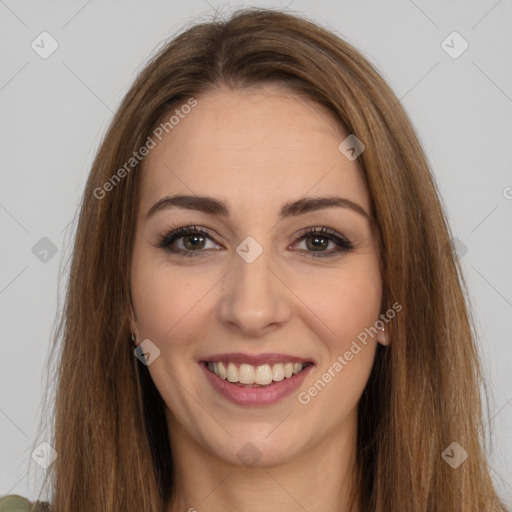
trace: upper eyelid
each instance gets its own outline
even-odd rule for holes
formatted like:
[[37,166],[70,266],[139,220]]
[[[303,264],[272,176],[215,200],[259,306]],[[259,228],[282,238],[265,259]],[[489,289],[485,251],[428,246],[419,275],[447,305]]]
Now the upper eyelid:
[[[193,225],[186,225],[171,229],[164,230],[164,235],[160,237],[159,241],[162,242],[167,237],[172,234],[173,235],[171,241],[166,246],[180,239],[195,233],[198,233],[202,236],[204,236],[202,232],[216,244],[219,245],[215,236],[210,233],[210,229],[203,226]],[[313,236],[318,232],[322,235],[328,237],[338,245],[340,245],[336,240],[338,237],[342,243],[343,241],[353,246],[353,242],[343,234],[339,233],[334,229],[326,226],[314,225],[302,229],[294,235],[296,242],[301,241],[309,236]]]

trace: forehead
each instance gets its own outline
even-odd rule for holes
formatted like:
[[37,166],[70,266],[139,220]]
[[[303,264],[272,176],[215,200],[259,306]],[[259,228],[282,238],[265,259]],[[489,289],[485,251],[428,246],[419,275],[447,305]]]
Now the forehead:
[[242,205],[250,203],[254,208],[273,203],[276,209],[284,202],[308,195],[342,194],[358,202],[369,212],[369,199],[357,161],[350,161],[339,151],[338,146],[347,135],[330,111],[315,102],[300,97],[280,86],[267,85],[245,90],[218,90],[195,97],[197,104],[194,108],[180,110],[180,105],[176,105],[164,121],[178,109],[182,115],[174,117],[172,128],[159,139],[145,160],[141,202],[143,212],[164,195],[178,192],[201,194],[225,198],[229,203]]

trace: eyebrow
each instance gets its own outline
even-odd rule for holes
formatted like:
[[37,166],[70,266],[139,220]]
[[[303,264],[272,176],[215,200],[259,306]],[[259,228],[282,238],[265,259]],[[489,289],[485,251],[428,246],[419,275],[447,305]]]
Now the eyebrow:
[[[175,195],[164,197],[158,201],[150,208],[146,214],[146,221],[160,211],[175,207],[204,212],[204,213],[223,217],[229,217],[229,209],[225,201],[206,196],[188,195]],[[371,222],[370,215],[358,204],[346,198],[335,196],[329,196],[327,197],[305,197],[298,200],[285,203],[282,207],[280,213],[280,218],[285,218],[299,215],[314,211],[331,207],[338,207],[350,209],[363,216]]]

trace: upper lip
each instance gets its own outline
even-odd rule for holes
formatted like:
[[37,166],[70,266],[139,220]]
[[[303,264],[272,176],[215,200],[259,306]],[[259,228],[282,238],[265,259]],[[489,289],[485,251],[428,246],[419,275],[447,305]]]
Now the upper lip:
[[250,364],[256,366],[267,364],[285,363],[289,362],[296,363],[312,363],[312,360],[295,356],[285,354],[269,353],[255,354],[233,353],[224,353],[222,354],[217,354],[205,357],[200,359],[200,362],[229,362]]

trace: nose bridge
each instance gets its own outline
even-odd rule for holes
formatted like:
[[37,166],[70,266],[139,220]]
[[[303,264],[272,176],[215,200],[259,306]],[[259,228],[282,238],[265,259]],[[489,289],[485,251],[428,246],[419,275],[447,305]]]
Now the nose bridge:
[[267,237],[263,243],[264,235],[257,235],[261,243],[254,237],[248,236],[237,246],[233,259],[233,270],[228,274],[220,311],[222,321],[237,325],[239,329],[244,330],[254,335],[269,325],[284,322],[288,317],[289,309],[283,284],[275,275],[276,262],[272,256],[273,252]]

